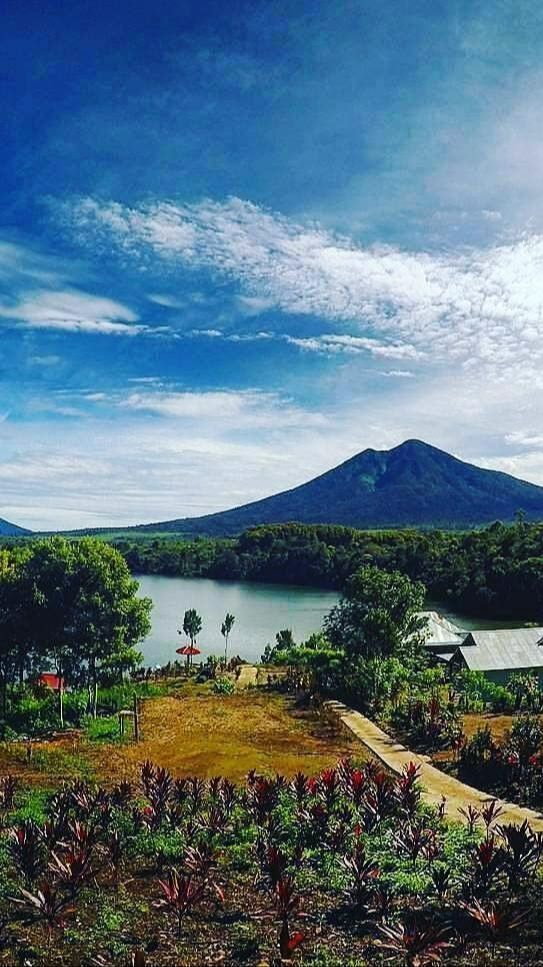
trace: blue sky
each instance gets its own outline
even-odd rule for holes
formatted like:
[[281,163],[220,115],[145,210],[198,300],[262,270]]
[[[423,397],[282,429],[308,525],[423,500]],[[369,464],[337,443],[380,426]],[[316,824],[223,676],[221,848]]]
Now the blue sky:
[[0,44],[3,90],[0,112],[1,202],[0,213],[0,459],[1,515],[33,528],[120,524],[207,513],[298,484],[368,446],[386,448],[414,435],[484,466],[503,469],[543,484],[542,370],[543,358],[543,11],[534,0],[342,2],[127,3],[6,1]]

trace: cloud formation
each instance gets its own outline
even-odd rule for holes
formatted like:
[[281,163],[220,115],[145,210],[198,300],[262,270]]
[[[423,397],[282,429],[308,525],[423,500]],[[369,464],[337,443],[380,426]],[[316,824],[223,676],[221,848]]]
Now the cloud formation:
[[[364,247],[353,240],[313,225],[304,225],[234,197],[224,202],[205,201],[190,205],[163,203],[137,208],[85,199],[69,207],[68,218],[82,242],[93,235],[142,261],[162,262],[170,267],[204,269],[237,282],[244,296],[294,315],[316,316],[331,322],[347,322],[363,329],[365,339],[391,340],[407,356],[430,352],[436,360],[472,365],[478,361],[496,373],[513,362],[522,361],[532,372],[543,356],[543,236],[533,235],[485,249],[461,250],[447,253],[413,252],[382,245]],[[308,350],[322,351],[323,338],[305,343]],[[354,337],[344,336],[343,351]],[[376,353],[377,347],[369,341],[365,348]]]
[[201,422],[213,421],[216,426],[224,429],[225,425],[232,432],[264,429],[275,430],[298,426],[323,426],[327,420],[319,413],[313,413],[298,406],[276,394],[254,390],[230,391],[188,392],[169,390],[155,390],[151,392],[136,392],[120,399],[118,405],[125,409],[157,414],[182,420]]
[[136,335],[146,328],[135,324],[138,317],[125,306],[113,300],[74,290],[57,291],[37,290],[30,293],[11,305],[0,305],[0,318],[18,322],[30,328],[39,329],[55,329],[72,332],[99,333],[109,335]]

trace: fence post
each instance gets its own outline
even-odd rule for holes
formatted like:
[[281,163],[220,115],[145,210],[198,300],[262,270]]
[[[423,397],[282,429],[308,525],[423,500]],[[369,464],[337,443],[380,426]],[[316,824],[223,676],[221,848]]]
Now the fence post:
[[134,693],[133,701],[134,719],[134,733],[135,743],[139,742],[140,733],[139,726],[139,717],[138,698],[136,693]]

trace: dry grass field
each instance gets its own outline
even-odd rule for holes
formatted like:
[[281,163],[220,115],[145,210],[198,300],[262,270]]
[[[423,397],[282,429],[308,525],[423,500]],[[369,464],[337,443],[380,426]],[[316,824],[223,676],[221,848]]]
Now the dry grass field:
[[56,785],[60,781],[82,775],[109,784],[124,778],[137,778],[141,761],[149,759],[169,769],[175,776],[197,775],[203,778],[221,774],[236,782],[242,780],[251,769],[267,773],[280,772],[290,776],[299,770],[314,774],[354,751],[360,757],[360,746],[353,747],[345,737],[336,734],[315,713],[296,710],[291,700],[283,696],[249,691],[223,696],[196,689],[176,695],[150,699],[144,703],[141,720],[141,739],[139,743],[92,743],[77,732],[54,741],[34,743],[32,758],[27,762],[25,747],[20,743],[0,744],[0,773],[13,772],[29,783]]

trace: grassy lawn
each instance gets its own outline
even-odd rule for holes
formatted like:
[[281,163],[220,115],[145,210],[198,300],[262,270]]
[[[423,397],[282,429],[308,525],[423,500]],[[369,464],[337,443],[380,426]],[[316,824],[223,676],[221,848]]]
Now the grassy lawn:
[[53,786],[64,780],[79,777],[110,783],[138,776],[140,762],[149,759],[169,769],[175,776],[196,775],[205,778],[220,774],[234,781],[241,781],[250,770],[272,774],[278,772],[291,776],[299,770],[312,774],[334,764],[339,758],[354,753],[360,758],[360,748],[327,727],[315,713],[296,710],[292,701],[284,696],[250,691],[229,696],[215,695],[205,687],[188,686],[174,695],[149,699],[142,705],[141,740],[137,745],[133,743],[89,742],[86,736],[75,733],[54,741],[34,743],[32,759],[27,761],[25,747],[19,743],[0,744],[0,773],[12,772],[32,784]]

